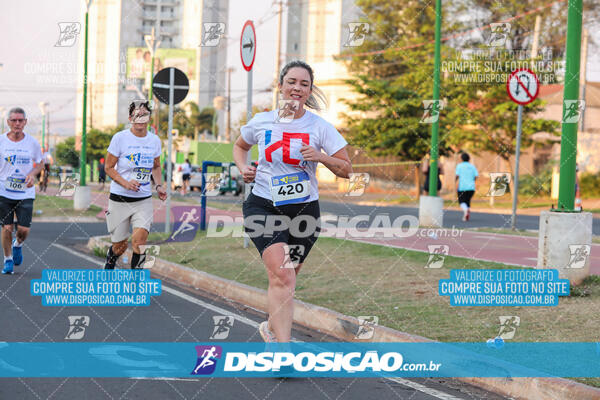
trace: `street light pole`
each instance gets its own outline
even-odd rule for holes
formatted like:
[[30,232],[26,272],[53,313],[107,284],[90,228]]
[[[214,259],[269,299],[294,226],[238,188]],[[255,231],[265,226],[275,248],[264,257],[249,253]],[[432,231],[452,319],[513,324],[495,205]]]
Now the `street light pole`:
[[150,83],[148,96],[148,100],[152,100],[153,92],[152,93],[153,81],[154,72],[155,56],[156,50],[159,46],[162,40],[156,40],[155,31],[155,27],[153,27],[150,35],[145,35],[144,38],[146,45],[150,52],[151,56],[151,66]]
[[87,93],[88,73],[87,69],[88,61],[88,37],[89,11],[92,1],[93,0],[86,0],[85,21],[84,27],[85,31],[84,36],[84,67],[83,90],[83,104],[82,127],[82,132],[81,141],[79,185],[76,186],[73,198],[73,205],[75,210],[87,210],[91,203],[91,187],[86,186],[87,158],[86,160],[87,137]]
[[[568,0],[568,15],[566,49],[566,65],[565,69],[562,132],[560,163],[559,194],[557,211],[574,211],[575,184],[577,145],[577,135],[578,121],[566,123],[564,116],[572,110],[573,101],[577,101],[579,97],[581,33],[582,33],[582,0]],[[571,108],[567,110],[567,102]]]
[[87,110],[87,89],[88,75],[87,71],[88,61],[88,31],[89,9],[93,0],[88,0],[86,4],[85,20],[84,47],[84,68],[83,91],[83,107],[82,130],[81,144],[80,167],[80,186],[86,186],[86,152],[87,140],[86,136]]
[[42,115],[42,141],[41,139],[42,145],[42,150],[47,151],[45,144],[46,142],[46,113],[46,108],[48,104],[47,102],[40,102],[39,105]]
[[[438,105],[439,101],[440,69],[441,49],[440,51],[442,9],[441,4],[441,0],[436,0],[435,42],[434,57],[434,72],[433,76],[434,80],[433,87],[432,107],[439,109]],[[439,117],[432,123],[431,134],[430,167],[429,170],[429,196],[437,196],[438,163],[439,153],[438,141]]]

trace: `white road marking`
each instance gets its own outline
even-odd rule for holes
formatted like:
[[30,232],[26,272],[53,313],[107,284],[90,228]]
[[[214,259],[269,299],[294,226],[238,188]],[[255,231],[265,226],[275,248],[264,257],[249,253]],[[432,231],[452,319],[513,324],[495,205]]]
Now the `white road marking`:
[[[163,285],[162,289],[172,294],[190,302],[209,309],[224,315],[228,315],[232,316],[237,320],[254,328],[258,329],[259,323],[240,315],[235,314],[222,308],[205,302],[172,288]],[[385,378],[442,400],[464,400],[459,398],[409,380],[402,378]],[[94,263],[96,265],[103,266],[102,262],[95,258],[78,252],[65,246],[54,243],[52,245],[62,250]],[[194,381],[197,379],[173,378],[167,378],[151,377],[149,378],[129,378],[132,379],[137,379],[175,381]],[[293,337],[291,341],[297,341]]]

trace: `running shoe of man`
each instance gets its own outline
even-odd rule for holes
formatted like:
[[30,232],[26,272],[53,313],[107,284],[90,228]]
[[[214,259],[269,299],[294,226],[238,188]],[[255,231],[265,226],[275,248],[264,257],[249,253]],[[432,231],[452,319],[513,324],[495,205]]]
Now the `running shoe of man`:
[[13,270],[14,264],[13,259],[9,259],[4,261],[4,267],[2,271],[2,274],[13,274]]
[[14,265],[16,266],[21,265],[23,261],[22,246],[15,246],[16,241],[16,237],[13,243],[12,250]]

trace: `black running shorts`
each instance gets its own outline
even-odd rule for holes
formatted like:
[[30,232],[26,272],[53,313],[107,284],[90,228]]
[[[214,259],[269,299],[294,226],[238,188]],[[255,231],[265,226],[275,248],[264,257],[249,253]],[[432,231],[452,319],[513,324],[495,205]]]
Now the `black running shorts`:
[[256,247],[261,256],[266,248],[275,243],[287,243],[290,249],[290,254],[295,251],[299,264],[304,261],[318,237],[320,230],[319,222],[320,212],[319,204],[317,200],[311,202],[274,206],[272,201],[250,193],[249,197],[243,204],[244,229]]
[[33,206],[34,200],[32,199],[15,200],[0,196],[0,218],[2,225],[12,225],[14,222],[14,216],[16,215],[18,225],[29,228],[31,225],[33,210]]

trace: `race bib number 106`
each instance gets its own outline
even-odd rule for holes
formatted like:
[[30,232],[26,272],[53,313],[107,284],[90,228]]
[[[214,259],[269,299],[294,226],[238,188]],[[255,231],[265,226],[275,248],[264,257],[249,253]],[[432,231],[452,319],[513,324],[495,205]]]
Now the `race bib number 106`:
[[23,193],[26,191],[26,187],[25,178],[24,178],[7,177],[5,181],[5,189],[10,192],[14,192]]

